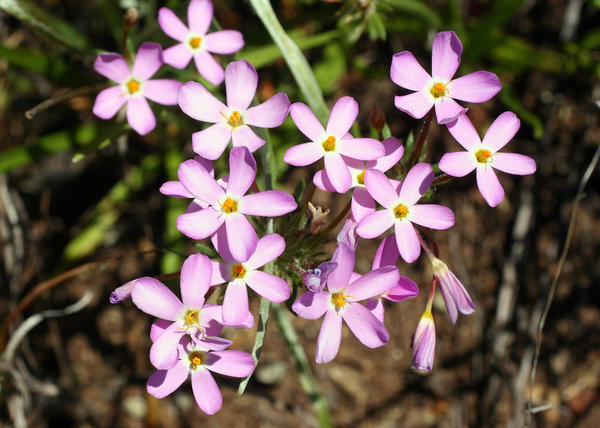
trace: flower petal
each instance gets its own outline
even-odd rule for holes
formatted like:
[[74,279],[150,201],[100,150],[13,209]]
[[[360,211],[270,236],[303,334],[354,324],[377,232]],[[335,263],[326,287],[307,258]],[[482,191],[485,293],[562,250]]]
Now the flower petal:
[[[191,380],[194,398],[197,404],[202,411],[210,415],[214,414],[222,408],[222,395],[210,371],[206,369],[199,369],[191,373]],[[204,2],[204,0],[193,0],[190,5],[196,2]],[[210,3],[208,0],[206,3]]]
[[450,123],[446,124],[447,128],[450,133],[456,140],[456,141],[468,151],[473,152],[475,148],[481,144],[481,140],[473,125],[467,116],[463,114],[459,116],[456,120]]
[[389,335],[383,323],[379,320],[367,309],[359,303],[349,303],[345,311],[342,312],[342,317],[352,332],[361,343],[370,348],[376,348],[385,345],[389,339]]
[[160,44],[151,42],[145,42],[139,48],[136,55],[133,66],[132,73],[143,80],[146,80],[156,73],[163,63],[162,56],[162,48]]
[[392,289],[397,283],[400,277],[397,267],[388,265],[369,272],[359,278],[348,286],[348,294],[352,296],[352,301],[361,301],[384,293]]
[[357,222],[358,222],[368,215],[375,211],[375,202],[366,189],[361,187],[356,187],[353,192],[351,206],[352,215]]
[[227,99],[227,103],[228,107],[234,110],[238,110],[245,111],[250,104],[256,92],[258,77],[257,73],[253,66],[245,60],[230,62],[225,71],[225,79]]
[[[214,247],[221,257],[226,263],[233,262],[235,261],[234,257],[231,255],[227,241],[227,236],[225,228],[221,228],[211,237],[211,241]],[[229,278],[230,274],[225,277]]]
[[163,105],[176,105],[178,102],[178,95],[182,85],[181,83],[175,80],[167,79],[156,79],[145,82],[143,92],[144,97]]
[[247,288],[246,284],[240,280],[235,280],[228,283],[223,302],[223,322],[227,325],[238,325],[244,322],[247,317],[249,312]]
[[216,123],[201,131],[192,134],[193,151],[203,157],[210,160],[216,160],[223,154],[231,138],[232,134],[231,128],[227,125],[223,123]]
[[286,300],[290,297],[290,285],[284,280],[274,275],[261,271],[254,270],[246,273],[244,280],[248,286],[254,290],[258,294],[272,302],[282,302]]
[[150,333],[150,338],[152,342],[156,341],[165,330],[173,324],[173,322],[166,320],[159,319],[154,322],[151,326]]
[[234,147],[246,147],[250,152],[254,152],[264,145],[265,141],[256,134],[250,127],[246,125],[242,125],[233,130],[232,131],[232,142]]
[[224,375],[238,378],[245,377],[252,373],[255,367],[254,361],[251,355],[245,352],[237,350],[223,350],[221,351],[211,352],[207,354],[205,363],[208,370]]
[[327,286],[329,291],[336,292],[348,286],[352,272],[353,272],[355,261],[355,254],[348,245],[343,244],[339,244],[330,262],[337,263],[337,267],[331,272],[327,278]]
[[181,301],[174,295],[172,291],[159,281],[150,277],[143,277],[138,279],[135,286],[132,291],[131,297],[134,304],[142,311],[155,317],[171,321],[175,321],[182,307]]
[[246,266],[252,269],[257,269],[274,260],[282,254],[285,249],[286,245],[284,238],[275,233],[271,233],[258,240],[256,250],[255,252],[246,263]]
[[139,96],[137,97],[133,97],[128,100],[127,107],[127,119],[132,128],[140,135],[145,135],[155,128],[156,123],[156,119],[148,103],[144,97]]
[[482,195],[490,207],[496,207],[504,198],[504,191],[492,167],[478,167],[476,170],[477,185]]
[[434,104],[430,96],[429,96],[423,92],[413,92],[413,93],[401,96],[395,96],[394,103],[397,109],[406,113],[415,118],[420,119],[424,117],[427,112],[432,108]]
[[210,207],[209,207],[198,211],[182,214],[177,217],[177,229],[185,235],[196,240],[204,239],[212,235],[224,223],[224,218],[221,213]]
[[290,106],[289,112],[297,128],[307,137],[312,141],[319,143],[318,139],[322,138],[325,133],[325,131],[322,125],[307,105],[300,102],[296,102]]
[[336,191],[343,194],[349,190],[352,184],[352,178],[349,171],[340,154],[336,153],[328,153],[324,158],[325,170],[327,171],[327,175]]
[[227,110],[227,107],[206,89],[202,84],[195,82],[187,82],[182,87],[179,93],[178,100],[178,104],[183,112],[194,119],[201,121],[213,123],[220,123],[223,118],[222,114]]
[[211,54],[206,51],[199,51],[193,55],[196,68],[200,75],[214,85],[219,85],[223,82],[225,75],[223,68]]
[[251,255],[255,252],[258,240],[256,233],[247,218],[241,214],[236,215],[229,215],[225,217],[225,228],[227,236],[227,240],[230,251],[235,260],[242,262],[247,261]]
[[535,160],[525,155],[512,153],[497,153],[493,155],[493,161],[492,166],[494,168],[507,173],[518,175],[526,175],[533,174],[536,170],[536,165]]
[[224,191],[200,163],[192,159],[180,163],[178,170],[178,177],[186,189],[193,195],[201,200],[213,205],[224,195]]
[[406,176],[404,181],[400,190],[399,198],[404,204],[412,205],[416,203],[432,184],[434,177],[433,169],[431,165],[423,162],[421,162],[412,167]]
[[394,137],[390,137],[383,141],[384,151],[384,155],[380,157],[371,165],[371,163],[367,164],[369,168],[376,169],[383,172],[386,172],[399,162],[402,157],[404,153],[404,147],[399,139]]
[[309,143],[298,144],[289,148],[284,155],[284,162],[294,166],[305,166],[313,163],[323,157],[323,151],[315,142],[307,142]]
[[369,193],[378,203],[387,208],[391,206],[394,201],[398,198],[398,195],[394,189],[388,177],[380,171],[371,169],[366,171],[364,178],[366,188]]
[[356,231],[359,236],[367,239],[371,239],[380,235],[394,225],[394,216],[387,210],[380,210],[368,215],[361,220],[358,225]]
[[256,174],[256,162],[250,152],[246,147],[235,147],[230,151],[229,164],[230,177],[227,186],[227,193],[241,196],[245,195],[255,178]]
[[459,67],[463,48],[459,39],[453,31],[445,31],[437,34],[433,42],[432,51],[432,76],[445,82],[450,81]]
[[192,0],[189,5],[187,13],[189,26],[192,31],[201,35],[205,35],[209,29],[213,14],[213,3],[209,0]]
[[131,72],[127,63],[122,56],[116,53],[99,54],[94,63],[94,68],[96,72],[109,79],[117,83],[121,83],[130,76]]
[[93,114],[102,119],[110,119],[117,113],[127,100],[127,98],[123,92],[122,86],[114,86],[98,92],[93,108]]
[[411,263],[419,257],[421,251],[421,247],[417,235],[417,233],[413,225],[409,222],[396,222],[395,229],[395,236],[399,252],[404,261]]
[[394,234],[390,234],[383,239],[376,252],[372,265],[373,270],[383,266],[394,266],[398,263],[399,254],[397,245]]
[[461,106],[455,101],[451,98],[447,97],[443,97],[439,102],[435,103],[436,116],[438,124],[447,124],[456,120],[460,115],[465,113],[468,109]]
[[244,45],[243,35],[239,31],[231,30],[222,30],[205,35],[206,49],[210,52],[225,55],[232,54],[240,50]]
[[453,226],[455,222],[455,217],[453,211],[444,206],[435,204],[423,204],[421,205],[415,205],[411,207],[411,221],[422,226],[438,230],[444,230]]
[[288,96],[282,92],[276,94],[266,101],[256,106],[249,108],[246,112],[246,124],[266,128],[272,128],[280,126],[285,120],[289,111],[290,103]]
[[277,190],[269,190],[267,191],[245,195],[240,201],[238,208],[240,212],[247,215],[266,216],[270,217],[283,215],[295,210],[297,205],[293,197],[289,194],[285,192]]
[[371,312],[381,323],[384,323],[385,315],[385,310],[383,300],[381,297],[375,297],[368,299],[365,303],[365,308]]
[[506,145],[514,136],[520,128],[520,121],[515,113],[507,111],[498,116],[488,129],[486,134],[482,140],[482,144],[490,149],[494,153]]
[[[316,187],[324,191],[331,192],[335,192],[335,189],[331,183],[329,179],[325,170],[318,170],[313,177],[313,182]],[[311,142],[307,144],[312,144]]]
[[359,107],[355,99],[349,96],[344,96],[338,100],[332,109],[326,129],[326,135],[332,135],[338,139],[342,138],[347,134],[358,115]]
[[195,338],[195,343],[199,346],[206,349],[213,351],[221,351],[232,345],[233,341],[219,337],[214,336],[210,336],[206,335],[201,339]]
[[150,360],[156,369],[169,369],[174,366],[175,366],[178,361],[178,353],[177,346],[179,343],[185,332],[181,330],[180,326],[176,323],[173,323],[158,337],[151,347],[149,355]]
[[184,44],[180,43],[175,45],[168,48],[163,51],[163,59],[165,63],[169,65],[178,69],[182,69],[186,67],[189,63],[193,55],[190,49]]
[[493,73],[485,71],[478,71],[466,75],[451,81],[447,87],[450,96],[455,99],[470,102],[484,102],[489,100],[499,92],[502,86],[497,75]]
[[351,139],[342,139],[337,142],[338,151],[343,155],[356,159],[365,160],[375,160],[384,156],[385,150],[381,142],[375,139],[369,138],[353,138]]
[[147,392],[154,397],[161,399],[169,395],[180,387],[188,377],[189,373],[189,369],[184,362],[180,362],[168,370],[158,370],[153,373],[148,380],[147,385]]
[[390,74],[391,80],[397,85],[404,88],[415,91],[420,91],[424,89],[427,84],[431,79],[431,77],[422,67],[411,52],[407,51],[404,51],[393,55],[392,60]]
[[391,301],[397,302],[401,301],[418,296],[419,290],[417,284],[409,278],[400,275],[397,285],[387,292],[384,297]]
[[158,17],[158,21],[162,31],[170,37],[178,41],[182,42],[186,40],[189,30],[176,15],[172,10],[165,7],[159,8]]
[[182,300],[185,305],[200,308],[204,303],[205,299],[205,295],[209,288],[212,275],[212,265],[210,260],[207,256],[200,254],[193,254],[186,259],[182,265],[180,277],[180,284]]
[[341,341],[342,329],[342,318],[339,314],[332,310],[330,310],[325,312],[325,317],[322,324],[317,341],[315,356],[315,361],[318,363],[326,363],[332,361],[338,353]]
[[477,166],[477,162],[473,153],[462,151],[464,152],[459,152],[445,153],[440,160],[438,165],[440,170],[449,175],[455,177],[463,177],[473,171]]
[[320,292],[316,293],[309,291],[307,291],[296,300],[292,306],[293,311],[300,317],[311,320],[315,320],[321,317],[327,309],[330,298],[329,299],[330,294],[325,292]]
[[167,181],[160,186],[159,192],[164,195],[173,197],[182,198],[195,198],[183,185],[180,181]]

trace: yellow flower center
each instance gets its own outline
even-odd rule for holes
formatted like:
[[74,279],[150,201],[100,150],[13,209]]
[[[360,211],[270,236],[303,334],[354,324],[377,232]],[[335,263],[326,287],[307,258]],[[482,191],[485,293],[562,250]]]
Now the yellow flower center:
[[191,368],[192,370],[196,370],[199,366],[203,364],[203,355],[201,352],[197,351],[192,351],[188,356],[190,363]]
[[239,126],[243,125],[243,123],[241,115],[238,111],[233,111],[233,113],[227,119],[228,123],[231,127],[235,129]]
[[136,93],[140,88],[140,84],[137,80],[133,79],[131,79],[126,85],[129,93],[132,94]]
[[366,171],[366,169],[361,172],[361,173],[357,175],[357,182],[362,185],[364,185],[364,179]]
[[243,278],[246,272],[246,271],[243,265],[239,264],[232,266],[232,276],[237,279],[239,278]]
[[327,152],[330,152],[335,150],[335,144],[336,138],[333,136],[329,136],[322,144],[323,149]]
[[395,217],[401,219],[405,218],[408,214],[408,207],[402,204],[400,204],[396,206],[393,211],[394,211]]
[[188,310],[184,316],[184,320],[187,326],[193,326],[198,324],[199,322],[199,310]]
[[492,155],[490,151],[486,149],[481,149],[475,153],[476,158],[479,163],[481,163],[488,164],[491,159]]
[[434,84],[430,90],[431,95],[436,99],[444,96],[447,95],[448,91],[446,88],[447,83],[446,85],[440,82]]
[[228,213],[236,212],[237,210],[237,201],[234,200],[228,197],[224,202],[222,205],[222,208],[223,212]]
[[196,37],[194,37],[189,40],[189,44],[193,49],[197,49],[200,45],[202,41],[202,38],[198,36]]
[[331,303],[335,305],[337,310],[338,309],[344,307],[346,303],[344,296],[342,292],[337,292],[339,293],[333,293],[331,296]]

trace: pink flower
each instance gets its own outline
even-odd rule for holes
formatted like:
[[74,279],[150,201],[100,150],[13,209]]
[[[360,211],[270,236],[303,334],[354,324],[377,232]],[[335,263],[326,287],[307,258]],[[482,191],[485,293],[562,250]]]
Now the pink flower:
[[430,307],[428,307],[422,316],[412,337],[412,342],[411,346],[412,350],[412,360],[411,365],[413,369],[418,372],[428,373],[432,370],[434,359],[436,339],[435,326]]
[[454,213],[446,207],[434,204],[416,204],[432,183],[434,175],[431,165],[424,163],[418,163],[408,172],[398,194],[391,181],[381,172],[373,169],[366,172],[365,179],[367,190],[374,199],[385,208],[368,215],[361,220],[357,228],[357,232],[359,236],[370,239],[380,235],[393,226],[395,227],[395,234],[397,246],[401,256],[406,262],[410,263],[417,259],[420,254],[421,248],[416,231],[412,223],[431,228],[443,230],[451,227],[454,223]]
[[163,31],[172,38],[180,42],[164,51],[164,62],[172,66],[181,69],[185,68],[193,57],[198,71],[204,78],[213,84],[218,85],[224,80],[223,68],[209,53],[224,54],[231,54],[241,49],[244,44],[243,36],[240,32],[232,30],[219,31],[207,34],[213,15],[213,6],[210,0],[191,0],[188,9],[188,18],[189,28],[185,26],[172,10],[164,7],[159,10],[158,21]]
[[[400,140],[390,137],[383,142],[385,152],[383,156],[371,161],[363,161],[349,158],[342,156],[352,178],[352,182],[350,188],[354,188],[351,204],[352,215],[358,221],[375,210],[375,202],[366,189],[364,182],[364,177],[367,170],[374,169],[385,172],[392,168],[403,157],[404,148]],[[313,179],[314,184],[323,191],[335,192],[335,188],[325,170],[320,170],[315,175]]]
[[379,141],[369,138],[353,138],[348,133],[358,114],[358,103],[352,98],[347,96],[339,99],[333,107],[326,129],[324,129],[309,107],[299,102],[293,104],[290,108],[290,115],[301,132],[311,140],[310,142],[296,145],[288,149],[284,156],[284,162],[296,166],[305,166],[324,158],[325,168],[333,189],[340,193],[344,193],[352,186],[352,176],[342,155],[359,160],[374,160],[384,155],[383,145]]
[[260,238],[254,252],[246,262],[239,262],[230,254],[227,242],[222,236],[216,235],[213,240],[215,247],[226,263],[212,262],[213,266],[211,285],[216,285],[228,282],[223,302],[223,320],[225,324],[237,325],[243,322],[249,316],[247,286],[263,297],[272,302],[281,302],[287,300],[290,296],[290,287],[286,281],[276,276],[256,269],[261,267],[280,256],[285,248],[285,241],[280,235],[273,233]]
[[453,324],[456,323],[458,312],[467,315],[474,312],[475,306],[465,288],[458,278],[454,274],[442,260],[432,255],[428,254],[430,260],[432,265],[433,274],[438,284],[445,302],[448,314]]
[[332,271],[339,266],[334,262],[323,262],[316,268],[307,270],[306,273],[302,274],[302,279],[305,285],[309,291],[314,292],[321,292],[326,284],[327,278]]
[[127,119],[132,128],[141,135],[147,135],[156,125],[155,117],[146,99],[165,105],[177,105],[177,96],[182,84],[178,81],[167,79],[161,79],[149,80],[162,65],[162,47],[156,43],[146,42],[139,47],[132,70],[120,54],[112,53],[100,54],[94,64],[94,68],[97,72],[118,84],[119,85],[102,90],[96,98],[93,109],[94,114],[103,119],[111,119],[126,102],[127,104]]
[[346,244],[352,251],[356,251],[358,243],[358,237],[356,231],[358,224],[354,218],[352,213],[345,221],[336,239],[337,239],[338,244]]
[[345,244],[340,244],[331,262],[338,263],[337,268],[330,273],[327,279],[327,291],[315,292],[307,291],[293,304],[292,309],[300,316],[307,319],[317,319],[325,315],[318,338],[315,358],[317,363],[325,363],[334,359],[339,349],[342,332],[342,319],[347,323],[349,328],[361,343],[370,348],[374,348],[385,345],[389,338],[388,332],[382,322],[358,302],[383,293],[391,289],[397,283],[399,276],[397,267],[387,266],[368,273],[353,281],[352,277],[355,260],[354,252]]
[[236,350],[224,350],[225,348],[214,350],[207,348],[201,343],[195,343],[184,338],[178,348],[176,363],[170,368],[155,371],[150,377],[147,384],[147,392],[157,398],[164,398],[176,390],[191,376],[192,391],[197,404],[202,411],[212,415],[221,409],[222,403],[222,396],[211,372],[223,375],[240,378],[247,376],[254,370],[255,364],[251,355],[245,352]]
[[492,123],[482,141],[470,120],[465,115],[461,115],[458,119],[447,126],[451,134],[467,151],[448,153],[444,154],[439,163],[439,168],[448,175],[462,177],[475,170],[478,188],[488,204],[493,207],[497,206],[504,198],[504,191],[494,171],[496,169],[510,174],[523,175],[533,174],[536,170],[536,162],[531,158],[524,155],[512,153],[497,153],[514,137],[520,126],[520,120],[513,112],[504,112]]
[[433,42],[432,53],[432,77],[427,73],[417,61],[411,52],[405,51],[398,53],[393,56],[390,75],[393,82],[402,87],[416,92],[407,95],[395,97],[395,104],[398,109],[416,118],[422,118],[434,105],[438,123],[443,124],[451,122],[467,110],[454,101],[454,99],[470,102],[483,102],[492,98],[501,88],[501,84],[495,74],[485,71],[477,71],[456,79],[452,79],[458,68],[462,51],[462,44],[453,31],[445,31],[437,34]]
[[180,166],[178,172],[179,179],[187,191],[197,199],[207,204],[206,208],[180,215],[177,220],[177,228],[189,238],[200,240],[211,236],[219,231],[225,234],[230,253],[236,261],[246,262],[256,250],[258,239],[253,227],[245,215],[266,216],[280,216],[295,210],[297,205],[292,196],[282,191],[272,190],[246,195],[256,175],[256,162],[246,147],[235,147],[231,150],[229,159],[230,173],[226,188],[222,188],[208,172],[194,160],[185,161]]
[[196,153],[207,159],[215,160],[219,158],[231,139],[234,147],[245,146],[253,153],[266,142],[252,131],[249,125],[265,128],[272,128],[282,125],[288,113],[290,103],[286,93],[278,93],[262,104],[248,108],[253,99],[257,88],[258,76],[256,71],[252,65],[245,60],[230,63],[225,70],[225,81],[227,97],[227,106],[210,93],[204,86],[196,82],[188,82],[184,84],[179,95],[178,103],[183,112],[194,119],[215,124],[192,135],[193,148]]

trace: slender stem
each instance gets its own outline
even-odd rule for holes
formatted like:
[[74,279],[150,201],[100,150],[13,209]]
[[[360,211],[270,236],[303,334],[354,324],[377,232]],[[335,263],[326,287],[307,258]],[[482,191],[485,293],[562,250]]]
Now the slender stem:
[[455,179],[453,178],[455,177],[444,174],[442,174],[434,178],[432,185],[433,186],[439,185],[446,184],[452,180]]
[[[429,257],[433,256],[439,257],[439,249],[432,235],[429,230],[425,229],[419,229],[421,228],[417,229],[417,236],[422,247]],[[429,247],[423,238],[421,232],[425,234],[431,245],[432,249],[429,248]]]
[[343,209],[333,221],[324,231],[321,235],[323,236],[327,236],[341,221],[345,219],[351,207],[351,200],[349,200],[345,207]]
[[435,295],[436,287],[436,283],[437,283],[435,278],[433,278],[431,283],[430,292],[428,297],[426,309],[427,311],[431,311],[432,307],[433,300]]
[[24,114],[27,119],[32,119],[36,114],[49,108],[57,104],[68,100],[78,96],[85,95],[96,92],[105,88],[109,86],[105,83],[96,85],[83,87],[72,90],[68,90],[60,94],[48,99],[37,105],[31,109],[27,110]]
[[416,164],[421,154],[422,148],[427,136],[433,116],[433,109],[427,113],[425,118],[421,132],[417,141],[413,147],[413,151],[410,160],[409,164],[409,168]]

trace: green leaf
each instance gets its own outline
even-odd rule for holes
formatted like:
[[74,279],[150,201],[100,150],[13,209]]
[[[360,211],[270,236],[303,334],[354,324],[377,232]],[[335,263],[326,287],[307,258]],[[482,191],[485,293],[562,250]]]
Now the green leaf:
[[442,21],[439,15],[422,1],[420,0],[386,0],[388,4],[392,5],[393,7],[406,13],[416,15],[420,17],[432,27],[437,29],[441,27]]

